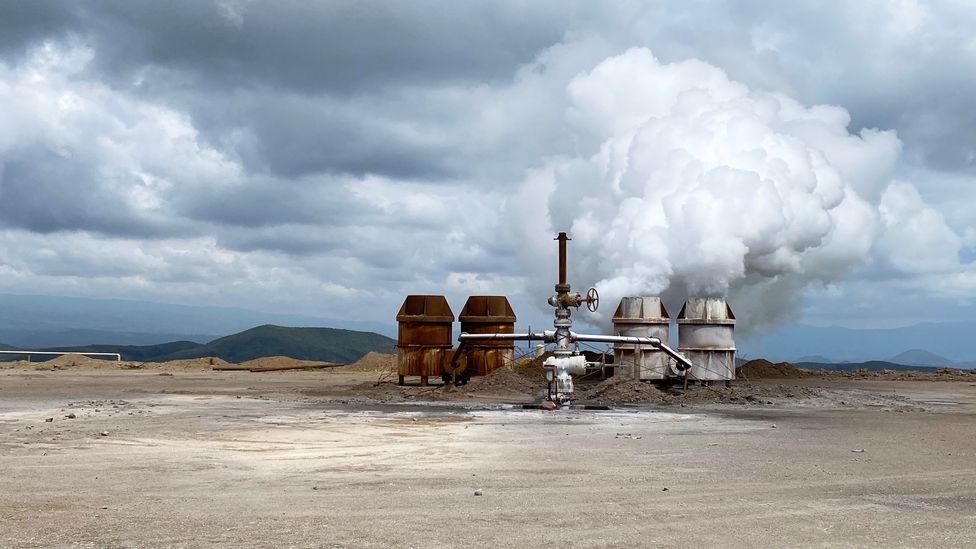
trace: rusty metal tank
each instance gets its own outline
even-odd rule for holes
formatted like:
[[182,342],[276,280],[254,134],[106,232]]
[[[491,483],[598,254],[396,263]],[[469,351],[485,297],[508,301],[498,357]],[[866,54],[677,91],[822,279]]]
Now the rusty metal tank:
[[[656,337],[667,345],[669,336],[670,317],[659,297],[623,297],[620,302],[613,316],[614,335],[640,337]],[[652,347],[618,343],[614,345],[614,376],[642,380],[661,380],[668,376],[670,359],[666,354]]]
[[[470,296],[458,316],[462,333],[479,334],[514,333],[516,316],[506,296]],[[465,371],[468,377],[486,375],[503,366],[511,366],[514,361],[514,341],[483,341],[476,344],[467,344],[464,349]]]
[[688,379],[706,381],[729,381],[735,379],[735,357],[736,351],[734,339],[735,316],[724,298],[709,297],[707,298],[691,298],[686,301],[678,316],[678,336],[679,350],[694,364],[687,373]]
[[426,385],[429,376],[441,377],[445,363],[450,361],[452,353],[452,329],[455,318],[445,297],[441,295],[408,295],[404,301],[396,317],[398,324],[398,372],[400,385],[404,384],[404,376],[420,376],[422,385]]

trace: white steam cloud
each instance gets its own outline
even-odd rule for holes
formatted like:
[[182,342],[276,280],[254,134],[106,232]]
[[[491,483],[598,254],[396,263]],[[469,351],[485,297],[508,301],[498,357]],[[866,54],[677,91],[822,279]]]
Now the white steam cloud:
[[[578,156],[553,158],[526,178],[518,195],[508,202],[509,213],[519,216],[519,241],[530,242],[548,231],[568,231],[573,238],[570,249],[570,280],[578,291],[593,283],[601,290],[605,308],[591,320],[606,319],[619,298],[626,295],[663,295],[672,308],[689,295],[728,295],[737,314],[754,327],[780,318],[798,303],[800,291],[813,281],[828,282],[843,276],[855,265],[871,261],[876,249],[902,251],[884,232],[900,225],[897,216],[913,216],[915,223],[931,225],[930,239],[942,241],[947,228],[942,220],[911,205],[923,204],[911,184],[891,181],[902,145],[894,132],[871,130],[849,133],[849,112],[833,105],[807,107],[782,94],[753,90],[728,78],[724,71],[696,59],[664,65],[645,49],[632,49],[572,78],[568,86],[568,118],[576,133]],[[554,246],[546,240],[528,250],[534,270],[530,292],[551,292]],[[947,245],[946,259],[960,245],[954,241]],[[910,259],[895,255],[892,263],[910,264]],[[539,216],[538,204],[545,204],[546,217]]]

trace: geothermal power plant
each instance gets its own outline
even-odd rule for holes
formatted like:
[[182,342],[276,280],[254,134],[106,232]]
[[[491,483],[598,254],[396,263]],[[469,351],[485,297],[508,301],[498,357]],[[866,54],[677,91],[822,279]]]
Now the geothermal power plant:
[[[706,385],[716,381],[730,384],[735,377],[735,317],[724,297],[692,297],[685,302],[677,316],[677,346],[670,343],[672,320],[659,296],[634,296],[621,298],[612,318],[614,331],[612,335],[578,333],[572,330],[571,311],[585,305],[593,313],[599,309],[598,289],[590,288],[585,295],[573,293],[567,279],[567,233],[558,233],[558,277],[554,294],[546,300],[554,309],[553,329],[540,332],[515,333],[516,315],[506,297],[477,295],[468,298],[457,318],[461,326],[457,347],[453,341],[455,316],[444,295],[408,295],[396,316],[398,327],[398,383],[403,386],[407,377],[420,377],[420,385],[427,385],[430,377],[439,377],[446,383],[466,383],[472,376],[483,376],[515,362],[515,341],[550,343],[552,351],[543,364],[548,390],[546,399],[560,405],[572,402],[574,395],[573,378],[599,372],[605,377],[609,371],[615,377],[658,383],[678,382],[686,386],[690,381]],[[588,361],[579,343],[613,343],[613,360]]]

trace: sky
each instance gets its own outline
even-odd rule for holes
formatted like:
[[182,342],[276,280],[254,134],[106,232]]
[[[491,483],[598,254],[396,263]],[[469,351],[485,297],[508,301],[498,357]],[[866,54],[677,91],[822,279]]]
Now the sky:
[[602,328],[622,295],[663,295],[673,310],[689,295],[727,295],[746,335],[785,322],[862,327],[902,327],[924,321],[976,320],[976,34],[976,3],[969,0],[596,2],[431,2],[200,0],[164,2],[39,0],[0,3],[0,292],[137,299],[390,322],[407,293],[446,294],[457,313],[469,294],[509,295],[521,323],[541,327],[552,319],[545,303],[555,281],[555,232],[570,232],[570,281],[578,291],[595,284],[604,298],[600,312],[580,319]]

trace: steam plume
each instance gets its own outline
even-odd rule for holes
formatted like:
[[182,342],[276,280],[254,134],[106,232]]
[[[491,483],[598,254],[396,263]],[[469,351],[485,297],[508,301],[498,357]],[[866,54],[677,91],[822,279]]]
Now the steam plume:
[[[737,313],[756,325],[777,319],[796,304],[799,292],[810,282],[835,280],[869,257],[882,226],[878,206],[889,184],[902,145],[893,132],[864,129],[855,135],[848,132],[849,114],[842,108],[830,106],[806,107],[783,94],[752,90],[730,79],[722,70],[697,60],[662,64],[647,49],[632,49],[574,77],[566,88],[570,106],[567,115],[578,139],[578,156],[554,158],[527,177],[518,196],[508,206],[513,213],[531,215],[523,205],[545,203],[547,216],[521,226],[523,243],[545,231],[568,230],[572,236],[571,277],[575,285],[596,284],[609,308],[623,295],[663,295],[671,307],[689,295],[731,295]],[[533,275],[531,292],[549,291],[549,277]],[[529,250],[533,265],[540,265],[539,256],[552,257],[544,246]]]

